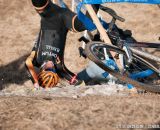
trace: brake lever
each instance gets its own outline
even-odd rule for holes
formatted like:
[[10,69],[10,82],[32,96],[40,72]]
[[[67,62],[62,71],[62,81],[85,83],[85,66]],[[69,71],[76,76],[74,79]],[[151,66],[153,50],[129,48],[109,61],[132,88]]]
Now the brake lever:
[[113,9],[100,5],[100,9],[108,13],[109,14],[115,19],[120,20],[118,21],[124,22],[125,20],[125,19],[117,15],[117,14]]
[[83,36],[79,38],[78,41],[81,42],[83,41],[84,42],[87,44],[89,42],[90,42],[88,39]]

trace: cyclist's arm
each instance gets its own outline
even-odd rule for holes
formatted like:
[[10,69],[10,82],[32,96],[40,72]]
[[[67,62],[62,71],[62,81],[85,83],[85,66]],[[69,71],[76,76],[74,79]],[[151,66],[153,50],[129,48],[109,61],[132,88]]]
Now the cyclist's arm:
[[26,63],[27,64],[25,64],[28,71],[28,75],[31,80],[33,83],[35,87],[39,87],[37,75],[34,69],[33,61],[36,53],[36,51],[32,51],[29,57],[27,58]]
[[37,75],[35,71],[34,66],[36,64],[35,60],[36,52],[37,51],[39,42],[39,38],[41,31],[40,31],[35,41],[34,46],[30,55],[26,60],[26,64],[25,64],[27,69],[29,78],[30,78],[33,83],[35,87],[39,87]]

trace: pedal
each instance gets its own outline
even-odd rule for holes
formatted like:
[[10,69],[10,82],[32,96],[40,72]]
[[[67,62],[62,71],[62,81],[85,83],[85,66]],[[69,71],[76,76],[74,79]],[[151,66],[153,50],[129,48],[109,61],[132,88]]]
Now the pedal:
[[91,41],[88,40],[88,39],[83,36],[79,38],[78,41],[81,42],[82,41],[86,43],[86,44]]
[[84,57],[86,60],[87,57],[83,48],[81,47],[79,47],[79,51],[80,57]]

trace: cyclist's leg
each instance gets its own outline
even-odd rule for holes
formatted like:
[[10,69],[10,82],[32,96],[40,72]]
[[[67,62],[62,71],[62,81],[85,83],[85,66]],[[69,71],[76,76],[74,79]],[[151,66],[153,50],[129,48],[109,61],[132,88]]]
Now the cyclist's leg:
[[[83,80],[85,83],[89,82],[93,80],[97,80],[96,79],[99,81],[105,81],[103,80],[107,81],[112,78],[113,80],[113,75],[112,77],[109,73],[106,72],[93,62],[91,61],[90,61],[88,66],[86,67],[88,68],[86,68],[80,72],[79,72],[77,76],[79,80]],[[107,62],[107,60],[106,60],[102,62]],[[115,81],[117,79],[115,78],[114,78]]]

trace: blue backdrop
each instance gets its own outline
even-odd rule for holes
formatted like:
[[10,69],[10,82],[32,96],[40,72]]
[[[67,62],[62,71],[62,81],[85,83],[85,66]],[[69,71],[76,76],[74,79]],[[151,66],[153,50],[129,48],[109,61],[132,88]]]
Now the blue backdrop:
[[160,0],[83,0],[83,3],[86,4],[96,4],[109,3],[119,3],[123,2],[134,3],[140,3],[153,4],[160,4]]

